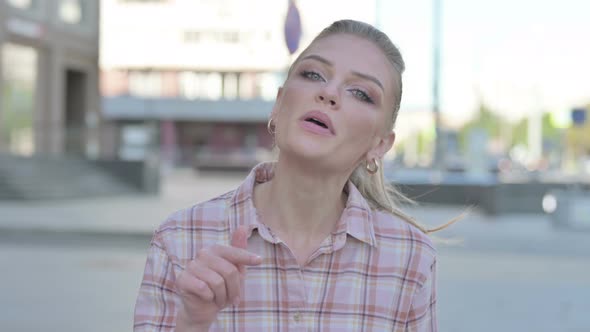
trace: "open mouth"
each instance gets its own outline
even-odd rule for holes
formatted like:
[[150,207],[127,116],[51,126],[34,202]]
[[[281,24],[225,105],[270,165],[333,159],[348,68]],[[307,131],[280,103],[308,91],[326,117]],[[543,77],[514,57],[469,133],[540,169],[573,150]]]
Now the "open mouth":
[[328,129],[328,126],[326,124],[319,120],[315,118],[311,117],[305,119],[306,122],[310,122],[315,124],[326,129]]
[[308,112],[300,118],[301,124],[309,131],[316,134],[326,136],[331,136],[335,135],[334,129],[333,125],[329,116],[318,110],[313,110]]

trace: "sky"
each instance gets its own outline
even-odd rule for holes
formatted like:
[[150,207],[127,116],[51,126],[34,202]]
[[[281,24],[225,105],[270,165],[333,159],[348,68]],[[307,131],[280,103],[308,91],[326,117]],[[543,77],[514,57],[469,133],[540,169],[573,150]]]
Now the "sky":
[[[565,116],[573,107],[590,104],[590,0],[440,0],[442,9],[441,94],[441,112],[450,126],[460,125],[471,117],[481,101],[513,122],[541,111],[550,111]],[[431,108],[432,74],[432,16],[433,0],[377,0],[378,10],[377,23],[400,48],[406,62],[406,71],[404,75],[404,96],[402,107],[418,110]]]

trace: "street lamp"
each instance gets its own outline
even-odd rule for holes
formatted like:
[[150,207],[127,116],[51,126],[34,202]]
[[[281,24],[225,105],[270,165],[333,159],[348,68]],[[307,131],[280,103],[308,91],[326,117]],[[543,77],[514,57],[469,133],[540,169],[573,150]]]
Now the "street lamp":
[[441,31],[442,27],[441,20],[441,0],[433,0],[432,43],[433,41],[433,66],[432,89],[432,109],[435,127],[435,148],[433,162],[434,168],[441,168],[443,159],[443,136],[441,130],[440,99],[440,78],[441,38],[442,34]]

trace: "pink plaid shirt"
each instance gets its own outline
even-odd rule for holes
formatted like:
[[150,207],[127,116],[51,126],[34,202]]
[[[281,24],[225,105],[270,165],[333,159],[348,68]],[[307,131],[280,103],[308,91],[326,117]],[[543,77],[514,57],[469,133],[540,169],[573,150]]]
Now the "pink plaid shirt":
[[268,181],[273,176],[271,163],[263,163],[254,168],[243,184],[235,190],[208,201],[174,213],[155,232],[149,251],[144,274],[136,304],[134,322],[135,331],[173,331],[180,300],[175,287],[175,279],[189,261],[195,258],[200,248],[220,243],[229,245],[232,232],[241,224],[249,228],[248,250],[261,256],[263,260],[261,265],[248,268],[242,300],[239,305],[228,307],[221,311],[210,330],[217,331],[436,331],[435,250],[430,239],[418,229],[388,213],[372,210],[353,184],[347,183],[348,200],[336,230],[326,238],[304,266],[300,266],[288,247],[266,226],[258,220],[252,197],[254,184]]

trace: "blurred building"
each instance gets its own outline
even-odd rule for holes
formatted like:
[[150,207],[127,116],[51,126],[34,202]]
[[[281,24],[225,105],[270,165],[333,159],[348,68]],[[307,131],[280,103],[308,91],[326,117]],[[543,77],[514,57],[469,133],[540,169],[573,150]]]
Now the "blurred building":
[[[151,148],[160,147],[163,159],[173,164],[204,166],[250,166],[262,159],[267,159],[273,140],[267,132],[266,125],[279,86],[292,59],[285,45],[284,36],[284,23],[288,1],[264,0],[153,0],[149,1],[129,0],[103,0],[101,4],[100,45],[101,87],[104,115],[114,123],[117,141],[113,141],[112,154],[124,159],[144,159]],[[359,10],[357,1],[323,1],[297,0],[302,19],[303,35],[300,46],[305,46],[314,34],[333,21],[344,17],[373,22],[376,13],[373,1]]]
[[[153,144],[160,145],[163,159],[176,164],[223,166],[227,164],[238,166],[250,166],[260,158],[260,153],[270,150],[272,140],[266,129],[266,124],[278,86],[289,59],[282,37],[283,5],[275,1],[130,1],[104,0],[102,4],[103,18],[101,22],[101,90],[103,94],[105,115],[119,124],[119,139],[113,152],[123,159],[142,159]],[[278,13],[261,19],[248,13]]]
[[99,153],[100,102],[98,84],[98,3],[93,0],[0,0],[0,152],[26,156],[42,154],[47,155],[69,154],[86,157],[96,157]]

